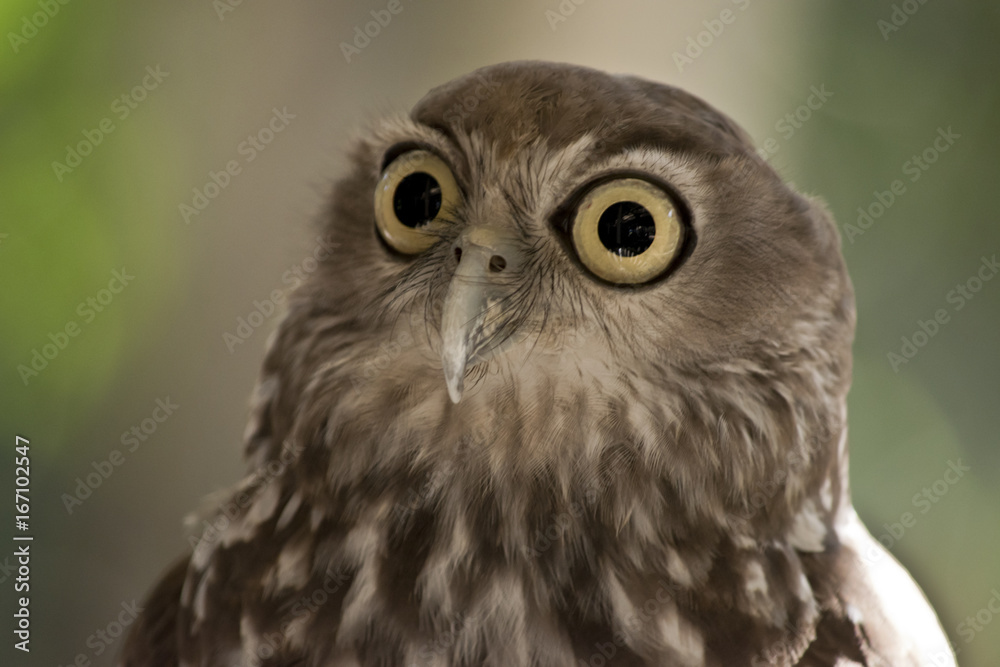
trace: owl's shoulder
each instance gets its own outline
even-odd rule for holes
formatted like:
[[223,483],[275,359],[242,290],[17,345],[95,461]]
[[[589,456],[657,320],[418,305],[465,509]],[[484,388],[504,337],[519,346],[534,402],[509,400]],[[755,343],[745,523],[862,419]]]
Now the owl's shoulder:
[[175,562],[166,572],[140,608],[141,612],[127,639],[118,661],[119,667],[169,667],[178,664],[178,655],[177,632],[182,588],[187,574],[190,558],[184,557]]

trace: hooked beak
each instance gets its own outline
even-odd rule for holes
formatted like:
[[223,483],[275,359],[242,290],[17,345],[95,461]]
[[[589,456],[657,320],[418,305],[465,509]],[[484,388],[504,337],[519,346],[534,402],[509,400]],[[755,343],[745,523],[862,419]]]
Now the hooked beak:
[[493,227],[483,226],[470,226],[456,239],[453,248],[458,264],[445,297],[441,329],[443,370],[449,395],[453,403],[458,403],[463,395],[465,373],[468,367],[488,357],[491,349],[490,343],[503,319],[498,307],[510,292],[511,274],[520,268],[523,254],[517,247],[513,234]]

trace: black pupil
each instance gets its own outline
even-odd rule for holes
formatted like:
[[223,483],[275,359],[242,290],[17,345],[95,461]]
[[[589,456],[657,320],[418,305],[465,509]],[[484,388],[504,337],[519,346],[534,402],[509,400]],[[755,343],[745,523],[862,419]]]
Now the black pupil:
[[622,257],[632,257],[642,254],[652,245],[655,234],[655,223],[652,216],[647,209],[637,203],[629,201],[622,201],[611,205],[602,214],[598,223],[598,234],[601,242],[608,250]]
[[399,221],[407,227],[416,228],[427,224],[437,216],[442,204],[442,194],[440,184],[430,175],[423,172],[415,172],[402,179],[395,191],[393,201],[394,212]]

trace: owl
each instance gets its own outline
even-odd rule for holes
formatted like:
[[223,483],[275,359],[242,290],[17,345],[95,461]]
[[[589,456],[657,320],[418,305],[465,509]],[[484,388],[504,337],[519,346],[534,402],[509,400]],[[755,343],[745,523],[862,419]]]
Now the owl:
[[562,64],[519,62],[490,66],[431,90],[408,115],[381,120],[357,143],[323,220],[318,267],[292,294],[263,364],[245,440],[248,475],[202,513],[188,553],[154,589],[120,657],[123,666],[473,667],[955,665],[952,651],[931,607],[912,578],[860,523],[849,496],[846,408],[856,310],[835,224],[822,203],[796,192],[758,155],[748,135],[730,119],[693,95],[669,85]]

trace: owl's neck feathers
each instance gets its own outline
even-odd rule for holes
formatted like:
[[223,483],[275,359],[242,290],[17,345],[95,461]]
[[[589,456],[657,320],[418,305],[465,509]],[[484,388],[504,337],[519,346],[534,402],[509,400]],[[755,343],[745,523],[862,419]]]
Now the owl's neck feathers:
[[[568,599],[590,600],[594,608],[567,608],[566,614],[623,629],[659,589],[667,590],[653,617],[669,617],[682,644],[680,664],[693,663],[704,648],[691,614],[730,615],[733,623],[755,628],[753,638],[780,642],[809,636],[819,611],[796,551],[821,551],[832,533],[836,512],[847,503],[843,390],[821,360],[804,351],[785,351],[753,361],[651,366],[636,374],[605,369],[582,349],[579,364],[562,351],[557,360],[535,350],[531,359],[479,369],[461,403],[453,405],[417,330],[409,334],[412,344],[386,348],[357,339],[345,346],[354,329],[350,322],[333,316],[302,319],[294,341],[285,325],[266,362],[247,448],[254,469],[277,456],[284,441],[303,447],[302,463],[279,482],[304,495],[314,539],[339,567],[398,569],[397,582],[420,600],[418,613],[435,618],[524,618]],[[493,577],[499,595],[473,600],[464,593],[469,577]],[[629,631],[637,646],[662,644],[648,618]],[[359,379],[357,369],[380,354],[393,357]],[[335,543],[349,544],[354,534],[368,536],[339,556]],[[314,570],[335,565],[315,562]]]

